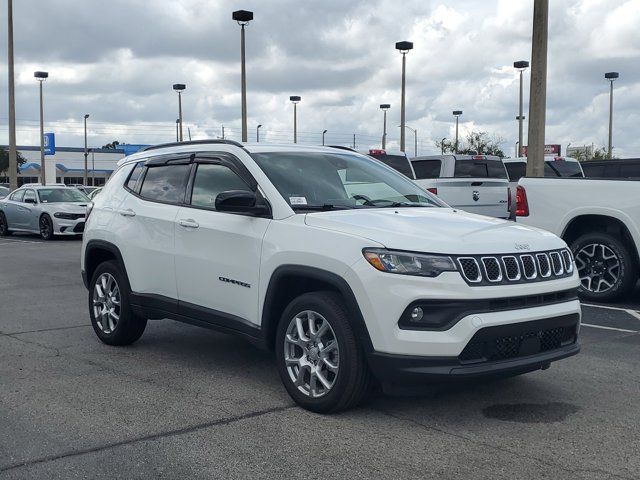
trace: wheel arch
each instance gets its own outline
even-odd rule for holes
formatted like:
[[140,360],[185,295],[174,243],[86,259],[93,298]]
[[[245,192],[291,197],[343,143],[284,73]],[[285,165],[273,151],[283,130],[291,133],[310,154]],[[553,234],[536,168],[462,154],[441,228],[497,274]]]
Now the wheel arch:
[[85,247],[84,258],[84,263],[83,280],[87,288],[96,268],[105,261],[113,260],[117,261],[126,279],[129,284],[128,276],[121,252],[117,246],[109,242],[101,240],[90,240]]
[[274,349],[277,326],[283,311],[292,300],[302,294],[316,291],[327,290],[336,292],[340,295],[346,306],[350,324],[353,329],[357,339],[366,351],[371,351],[373,347],[363,316],[354,293],[346,280],[337,274],[318,268],[300,265],[282,265],[273,272],[269,281],[264,300],[261,319],[265,345],[270,350]]

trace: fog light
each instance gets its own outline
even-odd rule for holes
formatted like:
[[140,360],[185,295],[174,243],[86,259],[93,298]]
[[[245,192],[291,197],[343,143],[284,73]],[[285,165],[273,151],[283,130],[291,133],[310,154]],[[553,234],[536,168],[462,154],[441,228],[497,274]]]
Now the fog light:
[[424,313],[421,307],[414,307],[410,314],[410,318],[412,322],[419,322],[422,320]]

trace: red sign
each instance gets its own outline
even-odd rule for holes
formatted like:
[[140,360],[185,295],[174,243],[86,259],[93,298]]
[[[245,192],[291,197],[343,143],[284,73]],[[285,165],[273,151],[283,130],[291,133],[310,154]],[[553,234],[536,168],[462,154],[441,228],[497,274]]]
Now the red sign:
[[[547,155],[561,155],[561,145],[559,144],[552,144],[548,145],[544,145],[544,154]],[[527,155],[528,157],[528,146],[523,146],[522,151],[522,155],[526,157]]]

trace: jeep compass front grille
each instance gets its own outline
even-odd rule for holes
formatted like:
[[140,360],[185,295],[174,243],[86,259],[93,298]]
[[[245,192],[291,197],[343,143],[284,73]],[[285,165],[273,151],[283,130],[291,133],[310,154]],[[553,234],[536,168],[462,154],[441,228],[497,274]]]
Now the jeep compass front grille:
[[461,256],[456,258],[462,276],[467,283],[473,286],[524,283],[537,282],[568,277],[573,274],[573,257],[568,249],[522,254],[488,255]]

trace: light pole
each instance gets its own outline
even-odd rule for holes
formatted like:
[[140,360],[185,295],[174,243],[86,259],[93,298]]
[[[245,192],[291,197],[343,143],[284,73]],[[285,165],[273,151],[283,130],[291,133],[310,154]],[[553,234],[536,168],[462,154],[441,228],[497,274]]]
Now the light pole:
[[178,114],[179,128],[179,137],[178,142],[183,142],[183,120],[182,111],[181,96],[182,92],[186,89],[186,84],[173,84],[173,88],[178,94],[178,110],[179,116]]
[[458,152],[458,148],[459,142],[458,144],[459,138],[458,134],[459,128],[459,118],[463,113],[464,112],[460,110],[456,110],[451,113],[454,115],[456,119],[455,130],[455,142],[454,146],[456,155]]
[[41,181],[42,185],[46,185],[46,170],[44,148],[44,126],[43,103],[43,83],[48,77],[48,72],[39,71],[34,72],[34,76],[39,83],[40,112],[40,146],[41,168]]
[[619,76],[619,72],[606,72],[605,75],[605,79],[609,80],[610,84],[610,99],[609,124],[608,147],[608,158],[611,159],[612,157],[612,127],[613,105],[613,83]]
[[406,55],[413,47],[413,43],[408,41],[403,41],[395,43],[395,48],[402,54],[402,58],[401,103],[401,127],[400,150],[404,152],[405,150],[405,128],[404,130],[405,122],[405,91],[406,69]]
[[18,187],[17,182],[17,160],[16,137],[15,112],[15,90],[14,67],[13,34],[13,13],[12,0],[8,0],[8,86],[9,112],[9,176],[10,190],[13,191]]
[[242,112],[242,142],[248,142],[247,117],[246,81],[245,54],[245,27],[253,18],[253,12],[244,10],[240,10],[232,12],[232,19],[236,21],[241,27],[241,82]]
[[[513,65],[519,72],[519,114],[517,118],[519,123],[519,127],[518,144],[521,147],[523,143],[523,121],[525,117],[523,115],[523,73],[525,69],[529,67],[529,61],[516,61]],[[520,155],[519,151],[516,156],[519,157]]]
[[89,114],[85,114],[84,117],[84,180],[84,186],[88,185],[88,163],[87,156],[88,158],[87,139],[87,119],[89,118]]
[[91,186],[95,186],[96,182],[95,175],[95,152],[93,148],[91,149],[92,159],[92,181]]
[[259,143],[259,130],[262,126],[262,124],[259,124],[256,129],[256,143]]
[[387,121],[387,111],[390,107],[390,104],[380,104],[380,108],[383,112],[383,132],[381,146],[382,150],[386,150],[386,145],[387,127],[386,129]]
[[516,141],[514,146],[515,150],[515,158],[517,158],[521,155],[519,155],[519,151],[518,147],[519,145],[519,141]]
[[179,118],[175,120],[176,128],[176,142],[179,142],[179,128],[180,120]]
[[565,152],[565,156],[569,156],[569,150],[571,143],[572,142],[569,142],[566,147]]
[[415,129],[407,125],[403,126],[408,129],[414,133],[414,157],[417,157],[417,129]]
[[322,146],[326,145],[325,144],[325,135],[327,132],[326,128],[324,131],[323,129],[322,136]]
[[297,143],[297,104],[301,101],[301,97],[299,96],[290,96],[290,101],[293,103],[294,107],[293,125],[294,129],[294,143]]
[[444,143],[446,139],[446,137],[443,137],[441,141],[441,154],[444,155]]

